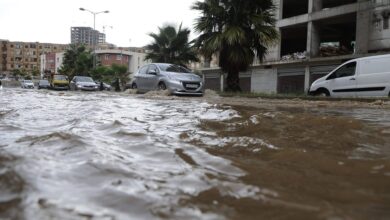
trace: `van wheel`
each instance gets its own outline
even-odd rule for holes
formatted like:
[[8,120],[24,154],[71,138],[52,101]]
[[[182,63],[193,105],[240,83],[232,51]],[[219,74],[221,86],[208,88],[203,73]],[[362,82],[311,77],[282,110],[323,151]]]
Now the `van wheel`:
[[164,82],[160,82],[158,85],[158,90],[166,90],[167,88]]
[[329,97],[330,95],[329,91],[326,89],[320,89],[316,92],[316,96],[323,97]]
[[132,89],[137,89],[137,84],[135,83],[134,82],[131,86]]

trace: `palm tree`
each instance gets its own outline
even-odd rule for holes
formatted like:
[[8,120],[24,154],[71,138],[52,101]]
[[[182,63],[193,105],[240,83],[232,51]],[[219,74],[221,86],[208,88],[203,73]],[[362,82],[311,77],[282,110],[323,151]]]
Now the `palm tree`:
[[278,38],[278,33],[275,27],[275,21],[274,14],[275,6],[272,0],[252,0],[248,1],[236,0],[206,0],[195,2],[191,9],[200,11],[202,15],[196,19],[195,26],[195,30],[200,33],[195,44],[203,55],[207,58],[213,54],[217,54],[219,58],[219,65],[223,71],[228,73],[227,82],[227,91],[232,91],[234,92],[241,91],[239,84],[239,72],[246,71],[256,58],[263,60],[268,51],[268,47],[275,43]]
[[182,29],[181,24],[177,31],[175,27],[168,25],[163,27],[159,27],[159,34],[153,33],[148,34],[154,39],[152,43],[146,46],[147,52],[148,50],[145,60],[151,59],[153,63],[154,62],[171,63],[180,65],[185,66],[192,61],[197,62],[198,60],[196,52],[193,46],[193,42],[189,42],[189,38],[190,30],[186,28]]
[[80,46],[73,44],[72,44],[69,49],[65,51],[64,57],[63,64],[59,70],[60,73],[65,74],[71,79],[72,77],[76,75],[84,75],[89,76],[93,69],[93,54],[82,45]]

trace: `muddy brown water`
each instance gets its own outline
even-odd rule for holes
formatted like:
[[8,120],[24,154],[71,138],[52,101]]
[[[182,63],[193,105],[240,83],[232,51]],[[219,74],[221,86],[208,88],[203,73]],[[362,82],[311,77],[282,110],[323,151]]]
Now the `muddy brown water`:
[[390,113],[388,109],[286,108],[269,106],[261,108],[212,104],[201,98],[159,99],[136,95],[109,93],[60,92],[42,90],[2,89],[0,93],[0,219],[324,219],[328,220],[353,219],[390,219]]

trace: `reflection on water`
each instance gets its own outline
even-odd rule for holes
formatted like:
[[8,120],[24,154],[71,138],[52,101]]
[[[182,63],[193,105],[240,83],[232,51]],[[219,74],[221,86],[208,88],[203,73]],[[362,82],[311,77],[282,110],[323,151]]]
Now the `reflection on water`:
[[389,123],[379,123],[376,119],[382,114],[387,119],[385,111],[362,110],[351,113],[340,110],[257,109],[245,107],[216,106],[198,98],[171,100],[145,99],[141,97],[110,93],[93,93],[44,91],[13,89],[3,89],[0,96],[0,218],[21,219],[388,219],[390,214],[390,142]]

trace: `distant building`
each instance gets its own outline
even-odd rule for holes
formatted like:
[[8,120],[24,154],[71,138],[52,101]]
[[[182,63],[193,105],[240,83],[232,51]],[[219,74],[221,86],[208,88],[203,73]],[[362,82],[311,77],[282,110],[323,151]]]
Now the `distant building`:
[[61,67],[63,62],[64,52],[59,52],[57,53],[45,53],[40,56],[40,68],[41,78],[47,77],[48,75],[53,74],[58,74],[58,71]]
[[0,40],[0,51],[2,55],[0,58],[0,72],[7,74],[11,73],[15,69],[22,69],[28,72],[36,69],[39,70],[41,63],[40,54],[62,52],[69,48],[69,45],[65,44],[53,44],[49,43],[29,42],[10,41],[6,40]]
[[74,44],[84,44],[88,46],[91,46],[101,44],[105,44],[106,42],[106,36],[104,33],[100,33],[100,32],[89,27],[71,27],[71,43]]
[[[142,66],[149,62],[144,60],[146,55],[140,47],[139,50],[138,50],[134,48],[118,48],[116,49],[115,49],[96,50],[97,58],[98,62],[103,66],[110,66],[114,64],[124,65],[128,67],[128,72],[130,73],[134,73]],[[136,51],[131,51],[134,50]]]
[[[277,21],[276,26],[280,34],[280,39],[274,47],[269,48],[269,52],[262,64],[256,61],[248,71],[240,74],[240,81],[242,90],[261,93],[303,93],[307,91],[313,81],[323,76],[345,61],[360,57],[384,53],[390,53],[390,0],[274,0],[277,7],[275,12]],[[205,78],[205,86],[210,89],[223,90],[225,86],[226,74],[223,74],[219,68],[212,65],[207,68],[202,68]]]

